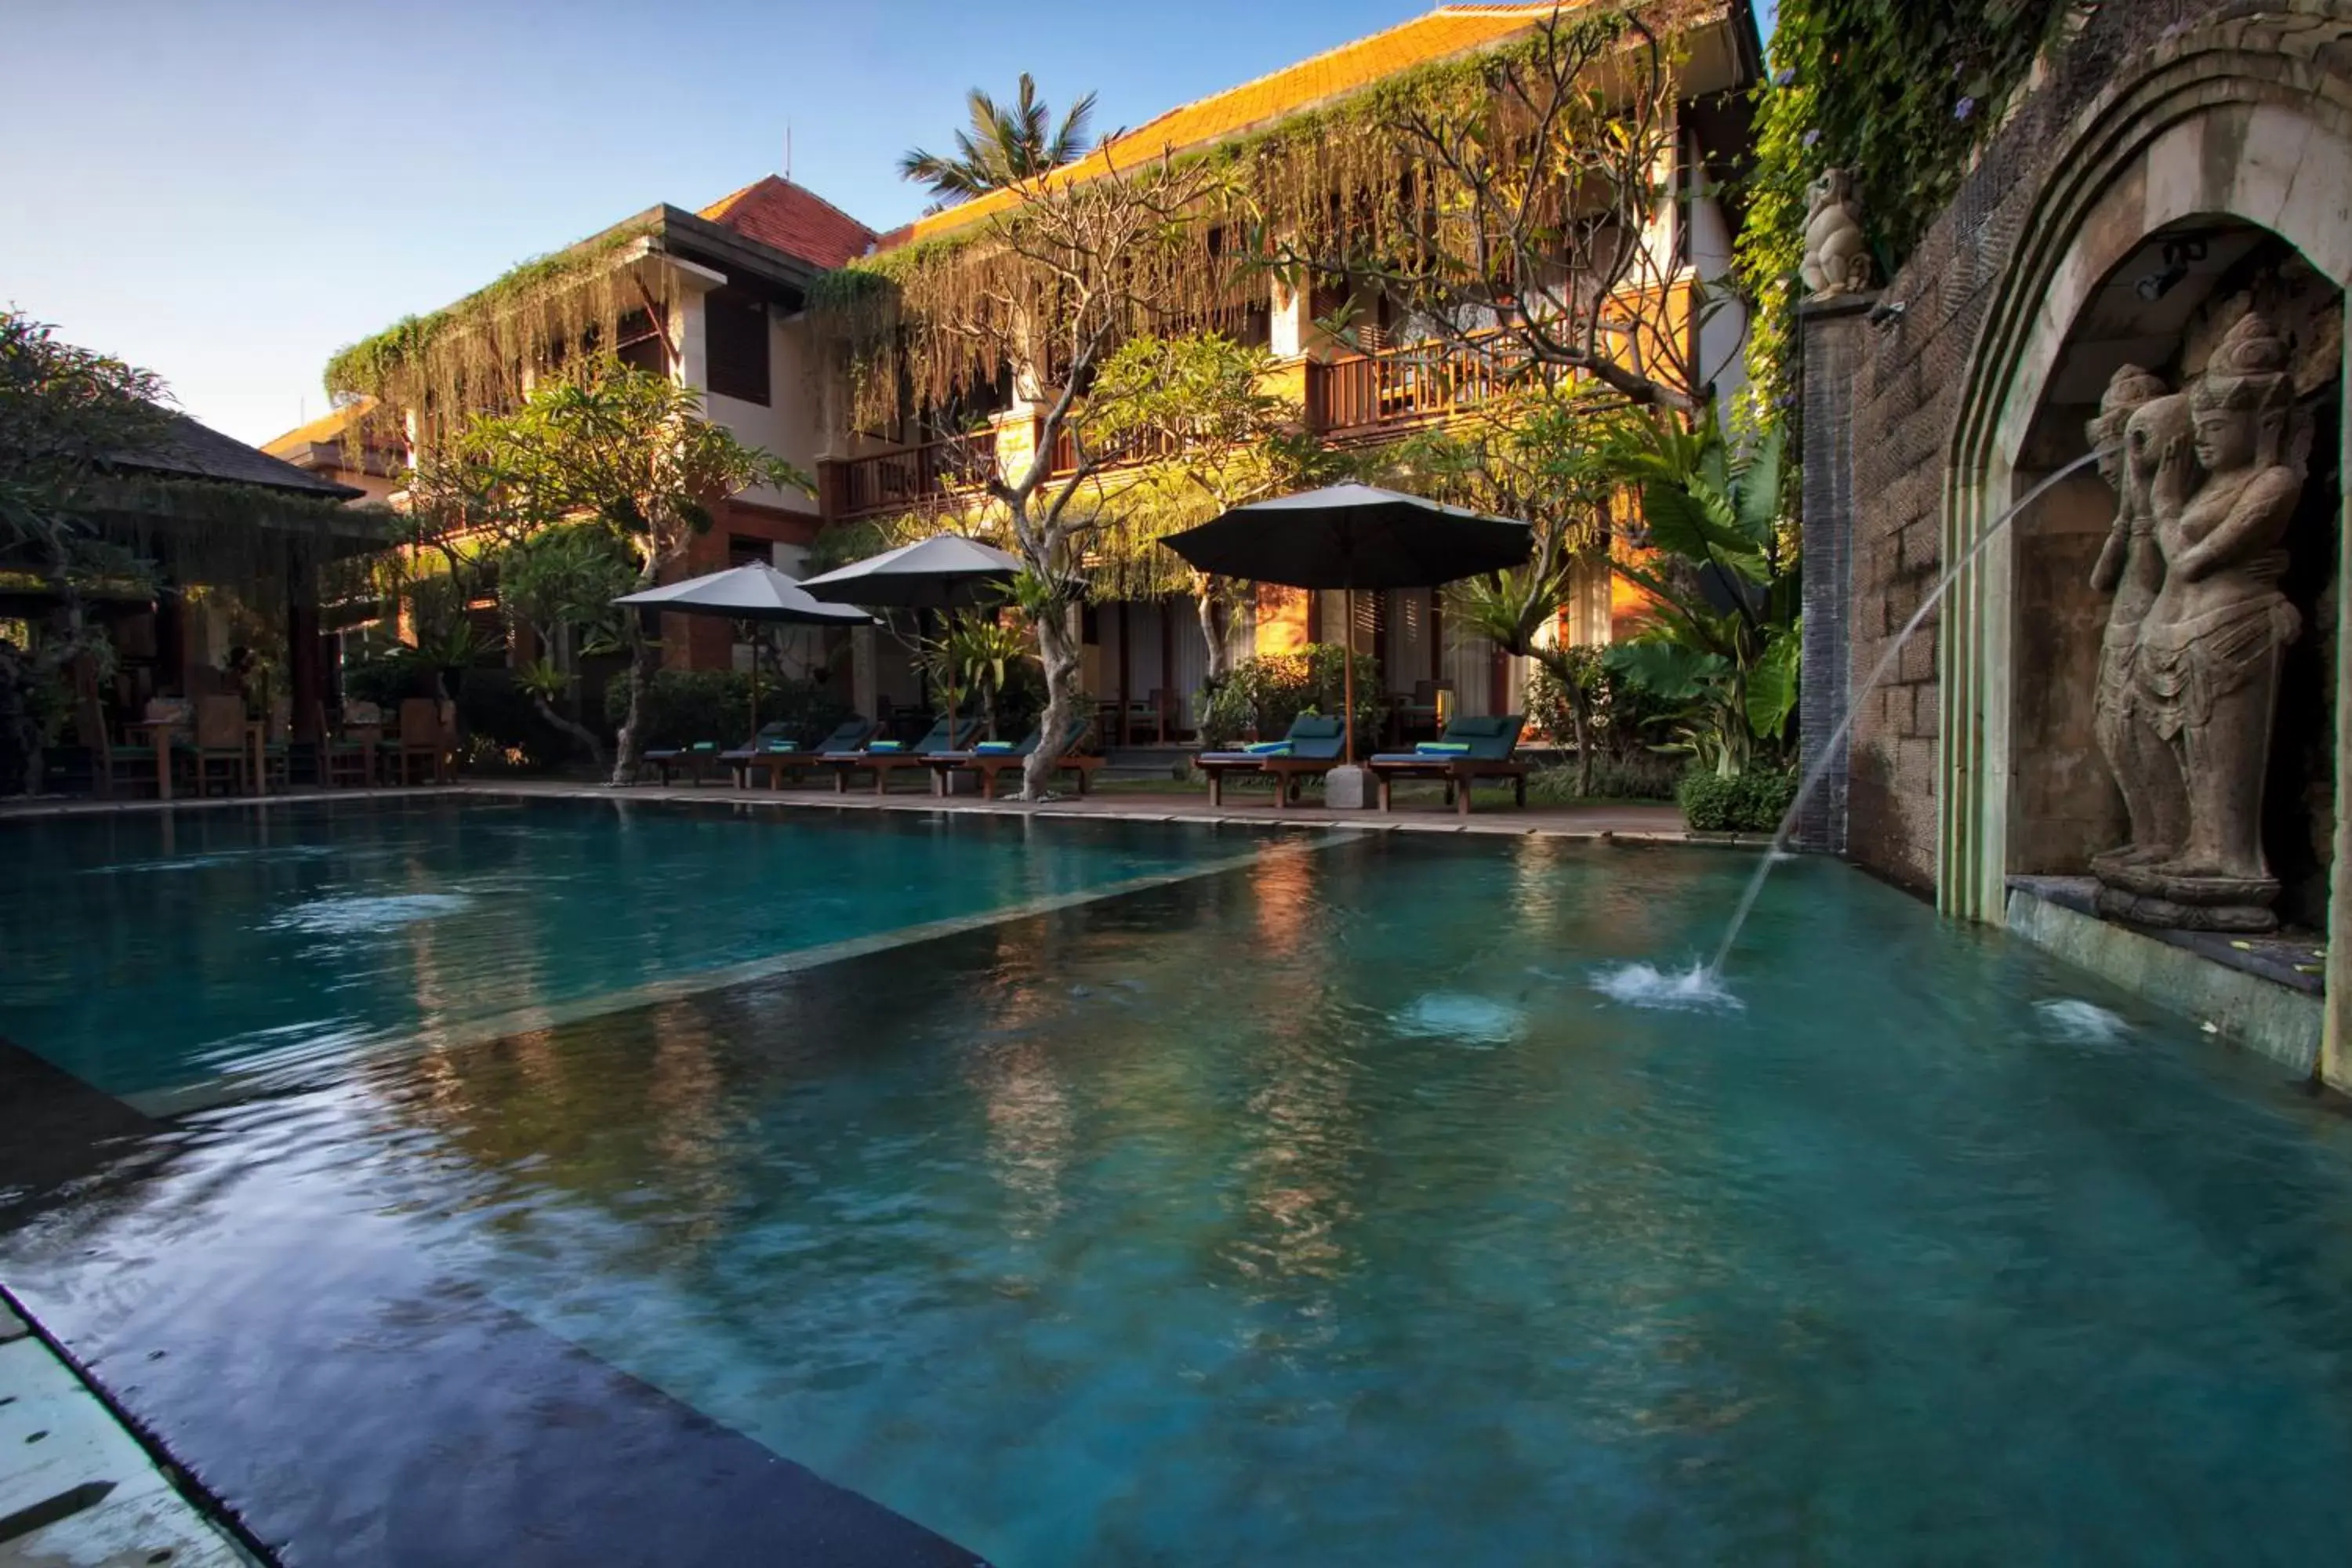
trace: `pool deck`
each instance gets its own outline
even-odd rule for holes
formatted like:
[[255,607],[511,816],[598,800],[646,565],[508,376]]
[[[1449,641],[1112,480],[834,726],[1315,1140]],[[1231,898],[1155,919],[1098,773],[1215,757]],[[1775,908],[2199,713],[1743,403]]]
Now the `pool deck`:
[[175,1568],[249,1568],[257,1560],[175,1488],[171,1478],[68,1362],[36,1333],[5,1294],[0,1294],[0,1563],[171,1563]]
[[1305,804],[1283,809],[1251,797],[1213,808],[1200,793],[1128,790],[1029,803],[1013,799],[982,800],[970,795],[940,798],[910,789],[877,795],[870,789],[838,794],[828,789],[742,790],[725,784],[614,787],[581,782],[525,779],[474,779],[449,785],[374,790],[298,790],[262,797],[238,796],[169,802],[37,799],[0,805],[0,820],[177,809],[197,810],[298,800],[393,799],[450,794],[507,797],[692,801],[751,809],[811,809],[1082,817],[1257,826],[1342,827],[1375,831],[1761,846],[1769,836],[1696,834],[1685,828],[1679,808],[1664,805],[1620,804],[1559,807],[1486,805],[1465,816],[1433,802],[1407,804],[1391,812],[1339,810]]

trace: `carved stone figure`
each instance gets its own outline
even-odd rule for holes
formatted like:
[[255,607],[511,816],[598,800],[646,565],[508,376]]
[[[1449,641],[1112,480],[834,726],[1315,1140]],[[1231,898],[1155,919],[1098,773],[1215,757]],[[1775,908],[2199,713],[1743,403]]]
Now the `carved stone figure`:
[[2158,597],[2164,569],[2154,534],[2150,491],[2160,453],[2189,430],[2185,399],[2168,395],[2161,379],[2139,366],[2126,364],[2115,374],[2085,433],[2098,457],[2097,470],[2119,497],[2116,516],[2091,579],[2092,588],[2114,600],[2103,639],[2095,723],[2095,738],[2126,804],[2129,832],[2124,846],[2095,858],[2095,866],[2158,860],[2176,851],[2185,836],[2186,801],[2179,773],[2162,742],[2133,700],[2134,663],[2142,623]]
[[2286,562],[2282,546],[2305,480],[2284,343],[2263,316],[2249,312],[2227,333],[2188,396],[2195,464],[2189,463],[2179,434],[2165,436],[2149,484],[2148,503],[2164,566],[2164,581],[2142,622],[2133,664],[2132,705],[2163,743],[2177,771],[2187,804],[2187,831],[2179,848],[2170,853],[2102,862],[2102,909],[2143,923],[2231,931],[2270,931],[2278,888],[2263,851],[2261,811],[2283,649],[2299,632],[2299,616],[2277,587]]
[[1860,224],[1862,208],[1854,195],[1851,174],[1841,169],[1829,169],[1809,187],[1809,206],[1801,275],[1811,299],[1820,299],[1867,289],[1871,284],[1873,265]]

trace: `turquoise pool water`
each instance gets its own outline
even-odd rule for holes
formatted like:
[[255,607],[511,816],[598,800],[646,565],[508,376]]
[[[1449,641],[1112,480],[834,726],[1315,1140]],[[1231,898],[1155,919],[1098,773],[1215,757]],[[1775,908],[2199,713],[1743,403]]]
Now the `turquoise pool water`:
[[1248,837],[1142,824],[1080,824],[1039,840],[1018,822],[982,817],[689,810],[649,803],[443,800],[401,804],[301,802],[267,808],[76,817],[0,825],[0,857],[16,893],[0,902],[0,1032],[113,1094],[153,1095],[266,1064],[327,1058],[415,1036],[463,1039],[520,1008],[574,1006],[677,978],[1179,869],[1208,853],[1241,853]]
[[[1631,1008],[1596,987],[1615,964],[1706,952],[1752,861],[1707,851],[1381,837],[1273,847],[1250,867],[488,1044],[363,1059],[341,1083],[185,1117],[114,1194],[0,1237],[0,1264],[67,1320],[142,1292],[231,1336],[289,1271],[330,1292],[412,1275],[402,1321],[431,1321],[424,1280],[481,1293],[786,1455],[1013,1568],[1097,1563],[2316,1563],[2352,1561],[2352,1121],[2244,1059],[1997,935],[1941,925],[1925,907],[1832,863],[1789,864],[1769,883],[1732,981],[1738,1006],[1683,1012]],[[278,1368],[251,1396],[381,1430],[400,1410],[320,1367]]]

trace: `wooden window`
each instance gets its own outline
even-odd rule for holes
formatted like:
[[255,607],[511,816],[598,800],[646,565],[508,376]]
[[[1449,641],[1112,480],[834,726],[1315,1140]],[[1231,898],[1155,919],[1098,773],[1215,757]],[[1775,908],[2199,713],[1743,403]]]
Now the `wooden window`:
[[710,393],[763,405],[770,404],[770,348],[766,308],[759,300],[722,288],[705,297],[705,326]]

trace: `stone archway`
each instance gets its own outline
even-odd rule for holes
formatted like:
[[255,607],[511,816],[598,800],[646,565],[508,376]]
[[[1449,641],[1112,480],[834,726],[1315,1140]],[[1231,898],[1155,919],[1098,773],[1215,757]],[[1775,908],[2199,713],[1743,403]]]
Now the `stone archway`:
[[[1969,919],[1998,919],[2014,847],[2050,827],[2049,819],[2020,820],[2032,790],[2021,787],[2018,695],[2024,656],[2018,613],[2021,553],[2036,548],[2031,532],[1986,534],[2032,475],[2053,467],[2051,410],[2080,397],[2082,332],[2104,293],[2173,235],[2275,237],[2337,291],[2352,279],[2352,0],[2300,0],[2291,14],[2238,16],[2177,35],[2122,69],[2070,125],[1973,349],[1946,476],[1943,559],[1957,562],[1982,542],[1976,563],[1953,584],[1939,637],[1940,776],[1937,889],[1944,909]],[[2352,1041],[2352,945],[2330,944],[2327,1071],[2339,1080],[2352,1076],[2342,1042]],[[2352,731],[2352,675],[2340,661],[2336,677],[2336,743]],[[2352,930],[2352,880],[2337,874],[2330,897],[2331,925]],[[2346,867],[2352,833],[2338,815],[2333,865]],[[2340,455],[2347,437],[2339,408],[2337,427],[2319,434]],[[2079,490],[2061,509],[2095,509],[2095,496]],[[2338,605],[2337,658],[2347,656]]]

